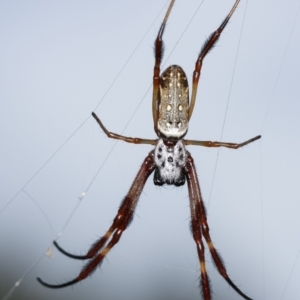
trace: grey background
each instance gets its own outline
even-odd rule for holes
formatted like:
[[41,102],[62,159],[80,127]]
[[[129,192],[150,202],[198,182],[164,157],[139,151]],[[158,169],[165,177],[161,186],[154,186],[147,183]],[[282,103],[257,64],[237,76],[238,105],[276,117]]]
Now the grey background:
[[[10,299],[199,299],[198,279],[199,275],[196,249],[189,230],[189,206],[186,187],[155,187],[150,178],[141,197],[134,221],[99,269],[91,277],[71,288],[52,290],[40,286],[35,278],[40,275],[45,281],[57,283],[76,277],[83,263],[69,259],[54,250],[51,257],[43,255],[59,233],[59,242],[67,251],[83,254],[93,242],[106,231],[117,211],[120,202],[128,190],[150,146],[117,143],[107,138],[91,117],[72,135],[96,107],[145,33],[151,28],[130,61],[95,111],[109,130],[131,136],[155,138],[151,110],[151,90],[144,96],[151,84],[153,64],[153,42],[166,9],[164,1],[0,1],[0,65],[1,129],[0,268],[0,300],[13,288]],[[293,26],[300,0],[270,1],[249,1],[241,37],[240,35],[246,2],[242,1],[219,42],[204,61],[197,100],[187,139],[220,140],[224,120],[223,141],[240,142],[259,134],[263,135],[262,140],[237,151],[189,147],[196,163],[202,192],[206,203],[212,238],[225,261],[230,276],[243,291],[255,299],[299,299],[300,249],[299,152],[300,72],[299,45],[300,24],[299,17],[292,34]],[[192,0],[176,2],[165,32],[165,67],[171,64],[181,64],[191,81],[195,60],[206,37],[219,25],[233,4],[233,0],[205,1],[168,60],[168,56],[201,2]],[[207,262],[215,299],[240,299],[216,271],[208,255]],[[69,217],[84,192],[103,163],[102,169],[66,226]],[[70,136],[69,141],[27,185],[28,181]],[[238,41],[242,37],[235,69]],[[21,284],[13,290],[14,284],[22,278]]]

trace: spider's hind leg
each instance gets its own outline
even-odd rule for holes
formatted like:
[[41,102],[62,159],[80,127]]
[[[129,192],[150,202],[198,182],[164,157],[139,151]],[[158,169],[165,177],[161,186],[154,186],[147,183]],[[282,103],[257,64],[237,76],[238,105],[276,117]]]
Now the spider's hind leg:
[[193,74],[192,92],[190,105],[189,110],[189,114],[188,119],[190,120],[194,107],[196,99],[197,92],[199,79],[200,79],[202,64],[204,59],[209,52],[216,44],[216,43],[220,37],[221,34],[238,5],[240,1],[241,0],[236,0],[231,10],[217,30],[213,32],[207,40],[202,47],[201,51],[196,62],[195,67]]
[[154,129],[157,135],[159,132],[157,125],[158,125],[160,98],[159,93],[160,79],[160,69],[161,63],[163,56],[163,39],[162,39],[167,20],[169,16],[175,1],[176,0],[171,0],[163,21],[161,25],[157,36],[154,45],[155,57],[155,61],[153,73],[153,83],[152,106],[152,110],[154,126]]

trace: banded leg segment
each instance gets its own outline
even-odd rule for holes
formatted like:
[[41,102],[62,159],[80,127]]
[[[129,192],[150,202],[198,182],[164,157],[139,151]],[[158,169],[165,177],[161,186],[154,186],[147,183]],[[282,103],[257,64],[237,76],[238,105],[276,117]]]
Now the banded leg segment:
[[[128,193],[122,203],[114,220],[112,225],[103,237],[98,240],[91,248],[88,252],[86,256],[78,257],[81,259],[91,259],[83,268],[79,275],[74,279],[62,284],[49,284],[38,278],[36,279],[44,286],[51,288],[63,288],[74,284],[84,279],[88,276],[95,270],[97,266],[101,264],[103,260],[109,252],[119,241],[123,233],[128,226],[133,217],[133,214],[144,186],[149,176],[155,168],[154,160],[153,159],[154,151],[151,151],[144,161]],[[65,254],[74,258],[79,258],[75,256],[70,255],[59,247],[59,250]]]
[[196,99],[198,84],[200,77],[202,65],[204,59],[207,54],[214,46],[218,40],[223,30],[226,26],[229,20],[234,12],[240,1],[241,0],[236,0],[231,10],[225,19],[217,30],[211,34],[207,41],[204,44],[199,55],[195,65],[195,69],[193,73],[193,79],[192,90],[191,101],[189,109],[189,114],[188,119],[190,120],[194,107]]
[[113,133],[107,130],[106,128],[98,117],[93,111],[92,114],[92,115],[99,125],[104,132],[107,136],[109,138],[120,140],[130,143],[139,144],[145,144],[156,145],[157,140],[155,139],[149,139],[135,138],[123,136],[115,133]]
[[175,1],[176,0],[171,0],[170,4],[167,11],[155,41],[155,61],[153,77],[153,85],[152,106],[152,110],[154,125],[154,129],[157,135],[158,135],[158,130],[157,126],[160,100],[159,94],[160,78],[160,67],[163,55],[163,42],[162,38],[165,27],[169,16]]
[[[205,261],[205,248],[202,239],[202,235],[199,216],[199,211],[194,196],[189,193],[190,195],[191,222],[191,225],[193,237],[196,244],[198,257],[199,257],[200,265],[200,276],[201,280],[200,283],[200,287],[203,299],[206,300],[211,300],[211,289],[209,277],[207,273]],[[189,180],[188,182],[188,187],[189,185]]]
[[[214,246],[209,233],[209,228],[208,224],[204,205],[201,193],[197,175],[193,159],[190,154],[188,154],[186,167],[185,169],[189,193],[190,203],[191,209],[192,225],[193,235],[197,237],[197,239],[194,238],[197,245],[199,239],[201,239],[201,232],[204,237],[208,246],[213,260],[220,274],[227,282],[239,295],[248,300],[252,300],[239,289],[233,282],[228,275],[226,269],[222,260],[220,256]],[[206,291],[209,290],[209,286],[204,286],[202,285],[204,300],[211,300],[211,295]],[[202,257],[198,254],[200,261],[201,277],[202,279],[202,273],[206,272],[202,265]]]
[[200,189],[195,188],[198,182],[197,177],[194,177],[192,172],[193,170],[193,161],[189,153],[188,154],[187,163],[185,169],[185,174],[187,181],[188,189],[189,193],[191,216],[191,227],[194,240],[196,244],[198,256],[200,263],[200,277],[201,275],[200,287],[203,299],[206,300],[212,300],[211,293],[210,281],[206,270],[205,257],[205,250],[204,245],[202,239],[201,220],[201,216],[199,208],[199,201],[201,201],[201,196]]
[[187,145],[192,145],[208,147],[224,147],[233,149],[237,149],[249,144],[261,138],[261,136],[259,135],[246,141],[241,143],[231,143],[225,142],[211,141],[207,141],[189,140],[184,140],[184,144]]

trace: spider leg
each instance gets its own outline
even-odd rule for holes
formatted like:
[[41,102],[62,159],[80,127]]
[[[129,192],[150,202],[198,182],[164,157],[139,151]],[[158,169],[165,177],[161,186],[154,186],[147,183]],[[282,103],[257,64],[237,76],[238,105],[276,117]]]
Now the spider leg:
[[135,138],[123,136],[115,133],[113,133],[107,130],[106,128],[96,114],[97,113],[92,112],[92,115],[95,119],[101,128],[107,136],[108,137],[114,139],[121,140],[129,143],[140,144],[147,144],[156,145],[157,140],[149,139]]
[[226,142],[210,141],[206,141],[188,140],[184,140],[185,145],[194,145],[208,147],[224,147],[233,149],[237,149],[249,144],[261,138],[261,136],[259,135],[246,141],[241,143],[230,143]]
[[[91,259],[96,256],[99,251],[104,247],[109,239],[113,233],[118,227],[120,224],[121,219],[119,217],[120,211],[126,211],[126,208],[130,207],[130,203],[131,199],[127,197],[126,196],[121,205],[118,212],[118,213],[113,222],[113,223],[104,235],[92,245],[86,255],[75,255],[70,253],[66,251],[60,246],[58,244],[56,241],[53,242],[54,246],[62,253],[67,256],[74,259],[82,260]],[[126,214],[126,212],[123,213]]]
[[165,16],[158,33],[157,37],[155,41],[155,61],[153,77],[153,87],[152,106],[152,110],[154,125],[154,129],[157,134],[159,133],[157,126],[159,109],[160,100],[159,96],[160,76],[160,68],[161,62],[163,55],[163,42],[162,38],[163,34],[166,24],[168,18],[175,1],[176,0],[171,0],[171,1]]
[[217,30],[213,32],[204,44],[199,55],[195,65],[195,69],[193,73],[193,79],[192,90],[191,101],[189,109],[189,114],[188,119],[190,120],[194,107],[195,104],[198,85],[199,80],[201,72],[202,64],[203,61],[208,52],[214,47],[220,36],[223,30],[227,24],[233,13],[238,5],[240,1],[241,0],[236,0],[231,10],[225,19]]
[[[144,186],[150,174],[154,171],[155,167],[154,161],[153,159],[154,151],[152,150],[144,161],[136,177],[120,207],[111,227],[102,238],[93,245],[86,256],[86,258],[90,258],[90,260],[83,268],[78,276],[73,280],[60,284],[49,284],[38,278],[36,279],[44,286],[51,288],[63,288],[74,284],[84,279],[92,273],[102,262],[111,249],[118,243],[123,233],[128,226],[133,217],[133,214]],[[64,254],[68,253],[63,250]],[[106,246],[104,245],[108,242]]]
[[71,258],[76,259],[82,260],[89,259],[88,255],[87,254],[85,255],[75,255],[66,251],[60,246],[59,245],[56,241],[53,241],[54,246],[63,254]]
[[190,195],[191,222],[191,228],[194,240],[196,244],[198,256],[200,261],[200,270],[201,274],[200,289],[204,300],[211,300],[211,287],[209,277],[207,273],[205,261],[205,248],[202,239],[202,235],[199,216],[198,210],[198,206],[196,202],[197,201],[192,200]]
[[233,282],[228,275],[226,269],[222,260],[220,256],[214,246],[209,233],[209,228],[208,224],[204,205],[201,193],[197,175],[193,159],[189,153],[188,154],[187,161],[186,165],[185,170],[189,193],[191,212],[192,224],[192,228],[193,236],[197,246],[198,255],[200,260],[201,279],[202,287],[202,291],[204,300],[211,300],[211,293],[208,280],[206,279],[207,277],[205,264],[204,257],[204,251],[203,244],[201,240],[201,234],[203,235],[209,248],[212,258],[220,274],[236,292],[244,298],[244,299],[251,300],[248,296],[243,293]]
[[[86,255],[75,255],[66,251],[55,241],[53,243],[56,248],[62,253],[67,256],[74,259],[83,260],[90,259],[92,258],[104,247],[111,235],[117,227],[118,224],[117,224],[116,220],[114,220],[112,225],[107,232],[106,232],[104,236],[103,236],[92,245]],[[122,205],[126,204],[122,203]]]

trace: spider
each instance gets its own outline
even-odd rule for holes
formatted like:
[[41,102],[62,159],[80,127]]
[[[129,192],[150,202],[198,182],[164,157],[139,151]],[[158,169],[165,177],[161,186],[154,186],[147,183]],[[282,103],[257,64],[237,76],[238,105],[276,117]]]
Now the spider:
[[155,61],[153,79],[152,111],[155,131],[158,137],[157,139],[148,139],[127,137],[108,131],[95,113],[91,113],[107,137],[135,144],[149,144],[155,146],[145,159],[128,192],[121,204],[112,224],[103,237],[97,240],[92,246],[86,255],[81,256],[70,254],[63,249],[54,241],[56,248],[65,255],[75,259],[89,260],[75,279],[61,284],[50,284],[37,277],[37,280],[43,285],[50,288],[63,288],[74,284],[84,279],[92,273],[102,262],[111,249],[118,243],[123,233],[131,221],[138,201],[144,186],[150,174],[154,172],[154,184],[160,186],[165,184],[169,185],[182,186],[187,182],[190,203],[191,217],[191,231],[196,245],[200,267],[200,283],[202,295],[205,300],[210,300],[212,293],[205,263],[205,251],[203,237],[207,244],[213,260],[219,273],[237,293],[245,299],[251,299],[240,290],[233,282],[228,275],[222,259],[215,248],[211,239],[204,205],[197,176],[195,165],[191,155],[184,146],[191,145],[210,147],[222,147],[237,149],[258,140],[262,136],[257,136],[242,143],[234,143],[192,140],[183,139],[188,130],[188,124],[193,112],[202,63],[206,55],[216,43],[240,1],[236,0],[229,13],[216,31],[212,33],[204,44],[196,62],[193,74],[192,92],[190,105],[187,76],[181,67],[177,65],[171,65],[160,75],[160,67],[163,54],[163,34],[167,21],[175,0],[171,0],[155,41]]

